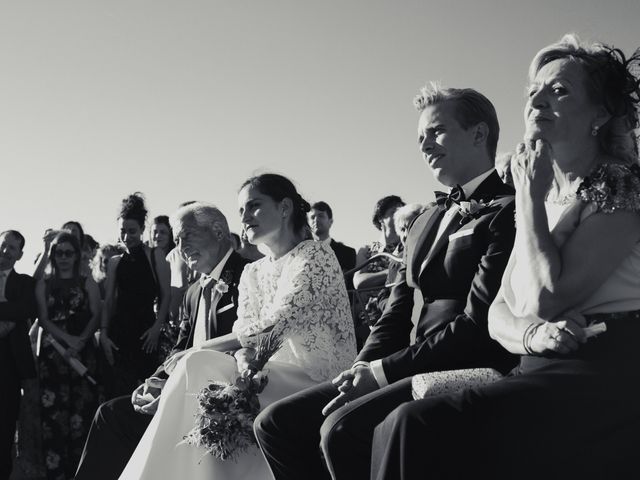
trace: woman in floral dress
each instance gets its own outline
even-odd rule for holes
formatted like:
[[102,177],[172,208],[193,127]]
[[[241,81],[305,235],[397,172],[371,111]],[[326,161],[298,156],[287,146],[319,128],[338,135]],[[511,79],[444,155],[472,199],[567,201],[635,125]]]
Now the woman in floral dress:
[[[52,274],[47,278],[39,280],[36,287],[36,296],[40,326],[42,327],[38,365],[41,398],[42,444],[47,480],[67,480],[73,477],[93,415],[98,404],[98,389],[69,365],[68,358],[73,356],[89,368],[89,374],[94,374],[96,361],[96,350],[92,341],[93,334],[97,326],[100,299],[97,285],[92,278],[80,275],[81,249],[77,238],[70,233],[62,232],[52,241],[50,262]],[[67,350],[64,356],[54,347],[55,342]]]

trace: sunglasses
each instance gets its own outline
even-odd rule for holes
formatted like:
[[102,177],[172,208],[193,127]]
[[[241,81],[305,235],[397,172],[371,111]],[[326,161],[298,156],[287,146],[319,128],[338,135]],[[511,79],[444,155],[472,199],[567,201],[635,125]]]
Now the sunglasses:
[[71,258],[75,256],[76,252],[73,250],[56,250],[55,255],[56,258]]

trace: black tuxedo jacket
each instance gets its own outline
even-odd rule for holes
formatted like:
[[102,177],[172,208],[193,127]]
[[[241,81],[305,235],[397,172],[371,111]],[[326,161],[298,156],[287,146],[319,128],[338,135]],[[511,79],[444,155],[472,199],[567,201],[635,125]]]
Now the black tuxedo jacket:
[[[400,268],[384,312],[374,327],[357,360],[368,361],[381,358],[384,371],[389,383],[419,373],[429,371],[479,367],[492,367],[506,372],[516,363],[516,358],[489,337],[487,323],[488,308],[498,292],[502,276],[512,248],[515,235],[513,189],[503,184],[495,171],[481,183],[470,198],[491,205],[483,209],[476,218],[464,217],[457,213],[437,242],[434,241],[443,212],[435,205],[416,218],[410,229],[405,246],[405,260]],[[410,346],[410,334],[412,327],[413,292],[417,287],[425,299],[416,330],[416,342]]]
[[345,271],[349,270],[355,267],[356,261],[356,252],[354,248],[347,246],[340,242],[331,239],[330,246],[334,252],[338,260],[338,262],[342,270]]
[[[216,325],[211,325],[211,337],[217,337],[231,332],[233,324],[237,318],[238,292],[238,285],[244,266],[250,262],[234,251],[228,258],[222,271],[221,278],[229,285],[229,290],[222,295],[216,306]],[[193,344],[194,327],[197,316],[202,288],[197,280],[189,288],[185,294],[183,301],[182,316],[178,339],[171,354],[190,348]]]
[[36,317],[36,308],[33,278],[24,274],[19,274],[12,270],[8,275],[5,286],[5,294],[6,302],[0,302],[0,320],[14,322],[15,326],[8,335],[0,339],[0,375],[5,376],[9,375],[19,379],[32,378],[36,376],[35,364],[28,334],[30,320]]

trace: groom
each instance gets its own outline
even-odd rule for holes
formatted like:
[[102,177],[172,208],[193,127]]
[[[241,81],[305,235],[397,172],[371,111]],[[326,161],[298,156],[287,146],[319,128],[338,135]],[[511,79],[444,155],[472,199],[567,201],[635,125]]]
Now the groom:
[[[418,125],[418,141],[425,160],[436,179],[452,189],[449,194],[436,192],[437,203],[414,221],[407,238],[404,265],[400,269],[385,310],[373,329],[354,366],[333,381],[291,396],[266,408],[255,421],[254,428],[261,447],[277,480],[307,478],[328,478],[318,447],[320,443],[331,477],[339,479],[369,479],[375,428],[401,403],[412,401],[410,376],[423,372],[489,366],[505,372],[515,364],[515,358],[489,337],[487,326],[487,311],[497,292],[514,241],[513,189],[503,184],[493,167],[500,126],[491,101],[475,90],[446,88],[430,85],[422,90],[414,102],[421,113]],[[414,289],[418,289],[425,300],[418,322],[415,342],[410,345],[411,317]],[[402,456],[406,444],[419,445],[420,439],[406,437],[392,446],[391,455]],[[383,478],[401,478],[406,472],[391,471]],[[419,477],[424,471],[411,472]],[[373,452],[381,456],[387,452]]]
[[[180,254],[191,269],[201,274],[201,280],[191,285],[185,295],[183,302],[183,317],[177,343],[168,359],[176,358],[185,350],[193,346],[197,347],[207,339],[230,333],[237,316],[238,284],[244,266],[249,262],[232,250],[228,224],[223,214],[212,205],[196,202],[180,208],[172,217],[171,222]],[[168,360],[130,396],[119,397],[105,403],[98,408],[89,433],[75,478],[79,480],[114,480],[119,477],[156,411],[164,383],[169,373],[164,369],[173,363]],[[217,299],[217,295],[212,297],[214,284],[222,285],[222,281],[229,289]]]

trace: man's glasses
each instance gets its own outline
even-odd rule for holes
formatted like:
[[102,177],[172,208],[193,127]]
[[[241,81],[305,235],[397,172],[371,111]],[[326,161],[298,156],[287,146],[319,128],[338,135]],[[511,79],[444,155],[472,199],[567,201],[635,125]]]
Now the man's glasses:
[[71,258],[75,256],[76,252],[73,250],[59,250],[57,249],[55,253],[55,257],[58,258]]

